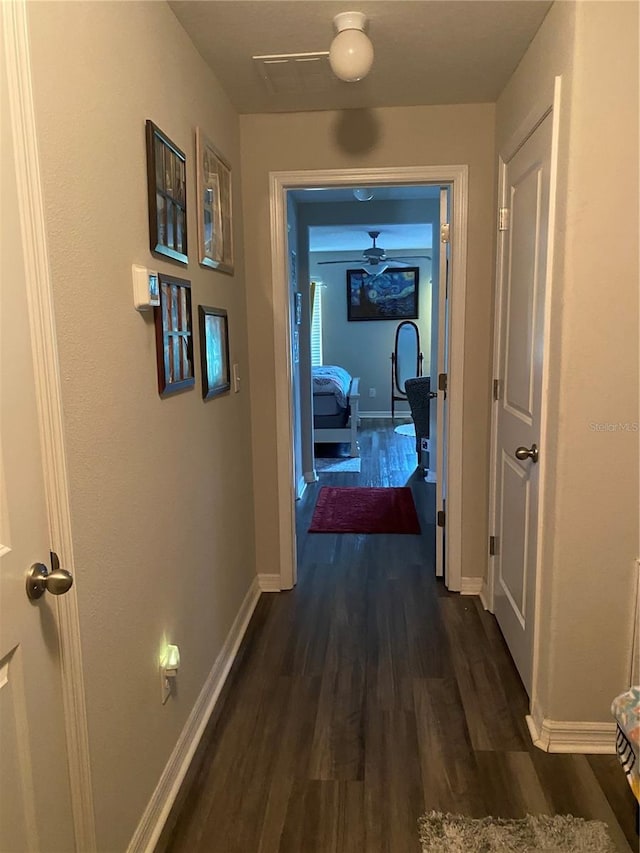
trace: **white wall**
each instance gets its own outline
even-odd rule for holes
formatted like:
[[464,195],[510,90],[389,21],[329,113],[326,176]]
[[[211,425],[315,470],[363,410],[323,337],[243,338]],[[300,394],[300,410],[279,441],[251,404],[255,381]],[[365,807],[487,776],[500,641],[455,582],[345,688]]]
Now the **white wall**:
[[563,75],[558,166],[558,198],[553,271],[553,332],[546,355],[550,365],[549,409],[552,429],[545,452],[550,473],[546,487],[542,546],[543,560],[540,605],[540,668],[536,685],[538,715],[557,720],[609,721],[611,699],[629,685],[635,564],[640,546],[638,492],[639,433],[630,430],[598,431],[593,424],[638,423],[638,5],[618,2],[563,3],[555,4],[497,104],[497,142],[499,150],[530,110],[535,99],[552,85],[554,74]]
[[[86,682],[90,747],[99,848],[109,852],[125,850],[255,574],[251,442],[238,117],[166,3],[29,3],[35,101],[60,356],[76,571]],[[192,280],[194,321],[199,303],[228,309],[231,359],[239,362],[242,392],[203,402],[199,387],[198,332],[195,323],[196,388],[162,401],[157,394],[154,322],[133,310],[131,264],[136,262]],[[145,132],[146,118],[152,118],[187,155],[189,267],[151,257],[148,237]],[[231,162],[234,181],[234,234],[237,273],[232,277],[198,266],[196,247],[194,131],[200,125]],[[157,656],[165,641],[179,644],[182,658],[177,695],[162,706]]]
[[[353,264],[336,264],[318,265],[320,261],[333,261],[345,256],[344,252],[311,252],[311,275],[321,277],[326,288],[323,292],[323,343],[325,364],[337,364],[343,366],[353,375],[360,377],[360,411],[391,413],[391,355],[393,351],[398,320],[385,320],[361,322],[349,322],[347,318],[346,272]],[[417,325],[420,331],[421,349],[424,355],[423,374],[429,375],[430,365],[431,307],[431,262],[426,260],[410,260],[411,264],[419,268],[419,300]],[[422,254],[431,255],[431,248],[422,246],[399,252],[387,252],[389,257]],[[408,415],[410,410],[406,402],[396,402],[396,413]],[[369,397],[370,387],[376,390],[376,398]]]

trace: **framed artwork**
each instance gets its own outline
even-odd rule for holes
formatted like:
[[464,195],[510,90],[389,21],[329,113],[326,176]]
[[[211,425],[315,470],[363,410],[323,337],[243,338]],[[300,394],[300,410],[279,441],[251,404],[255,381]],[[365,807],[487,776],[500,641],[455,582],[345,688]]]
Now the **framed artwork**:
[[234,272],[233,240],[232,235],[232,200],[231,167],[215,147],[197,127],[196,133],[197,191],[198,200],[197,207],[199,253],[199,264],[230,274]]
[[382,273],[370,274],[361,269],[347,271],[347,313],[349,321],[380,320],[401,320],[418,318],[418,299],[419,267],[404,267],[402,268],[388,268]]
[[195,383],[194,368],[191,300],[191,282],[159,273],[160,306],[153,309],[156,333],[158,388],[161,397],[192,387]]
[[202,398],[206,400],[230,390],[230,369],[227,310],[198,305],[199,314],[200,348],[202,375]]
[[186,177],[186,156],[151,120],[146,120],[146,132],[148,195],[150,244],[151,251],[185,264],[188,263],[187,238]]

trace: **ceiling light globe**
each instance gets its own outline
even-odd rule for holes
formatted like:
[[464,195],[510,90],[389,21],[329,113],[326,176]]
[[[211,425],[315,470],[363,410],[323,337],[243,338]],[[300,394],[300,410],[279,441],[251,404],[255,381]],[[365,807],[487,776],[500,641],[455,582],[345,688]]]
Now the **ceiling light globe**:
[[374,57],[373,45],[365,33],[357,29],[345,29],[338,33],[331,44],[329,55],[329,60],[333,73],[340,79],[346,82],[356,82],[364,78],[369,72],[372,66]]

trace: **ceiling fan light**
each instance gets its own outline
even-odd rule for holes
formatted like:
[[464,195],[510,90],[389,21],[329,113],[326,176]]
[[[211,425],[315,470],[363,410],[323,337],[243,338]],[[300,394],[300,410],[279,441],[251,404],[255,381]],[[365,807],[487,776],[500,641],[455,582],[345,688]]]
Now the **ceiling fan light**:
[[334,23],[337,33],[330,47],[329,60],[333,73],[340,79],[346,82],[356,82],[364,78],[369,72],[373,63],[374,53],[372,43],[364,32],[366,18],[362,13],[354,12],[339,13],[334,18]]

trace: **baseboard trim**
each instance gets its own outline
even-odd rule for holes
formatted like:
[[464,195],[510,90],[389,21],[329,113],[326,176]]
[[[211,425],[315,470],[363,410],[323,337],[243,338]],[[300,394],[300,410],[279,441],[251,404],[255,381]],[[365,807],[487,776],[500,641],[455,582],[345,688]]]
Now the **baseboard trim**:
[[545,718],[538,725],[532,715],[527,715],[526,721],[533,744],[543,751],[553,753],[604,754],[616,754],[616,722],[604,722],[600,723],[576,721],[556,721]]
[[127,849],[127,853],[153,853],[163,828],[219,696],[237,653],[261,593],[257,576],[253,581],[243,601],[223,646],[212,668],[198,697]]
[[485,579],[483,579],[481,588],[479,593],[480,599],[484,609],[491,612],[490,606],[489,595],[489,590],[488,585]]
[[314,468],[312,471],[304,473],[304,479],[306,484],[310,484],[318,481],[319,479],[317,473]]
[[460,589],[459,591],[461,595],[471,595],[480,596],[484,582],[484,579],[480,577],[461,577],[460,582]]
[[281,582],[281,578],[279,574],[270,574],[262,573],[257,576],[260,592],[280,592],[282,589]]
[[[362,411],[360,408],[359,413],[359,419],[391,419],[391,411]],[[405,413],[397,413],[395,418],[411,418],[410,411]]]

